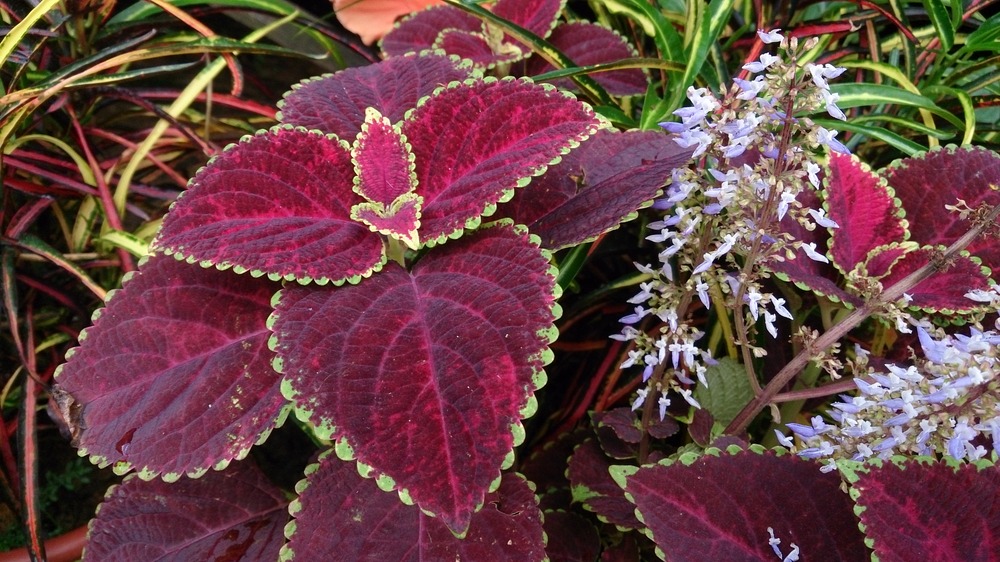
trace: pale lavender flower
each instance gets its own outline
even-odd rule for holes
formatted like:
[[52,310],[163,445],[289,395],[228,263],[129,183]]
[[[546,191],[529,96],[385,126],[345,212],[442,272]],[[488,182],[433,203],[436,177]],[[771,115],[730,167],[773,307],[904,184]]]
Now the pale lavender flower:
[[743,69],[753,73],[760,73],[780,60],[779,57],[766,53],[762,53],[758,61],[751,62],[744,65]]

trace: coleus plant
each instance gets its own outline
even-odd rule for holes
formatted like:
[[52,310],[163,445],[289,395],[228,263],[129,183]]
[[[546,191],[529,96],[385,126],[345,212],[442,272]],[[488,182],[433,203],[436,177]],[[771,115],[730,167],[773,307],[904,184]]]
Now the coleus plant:
[[[897,161],[879,174],[872,171],[855,156],[836,153],[830,155],[824,192],[824,206],[837,228],[807,231],[791,221],[783,222],[795,237],[827,250],[831,263],[796,257],[770,266],[784,279],[853,308],[939,256],[973,227],[973,208],[1000,204],[1000,191],[991,186],[1000,185],[1000,156],[989,150],[973,147],[948,147]],[[927,312],[948,315],[970,313],[982,309],[981,305],[965,297],[969,291],[987,289],[991,282],[991,274],[1000,270],[1000,246],[994,237],[982,236],[973,240],[938,271],[907,293],[909,305]],[[815,201],[805,201],[805,205],[815,207]]]
[[[330,552],[346,552],[346,559],[482,559],[542,560],[545,554],[541,519],[529,482],[510,471],[514,448],[524,438],[520,420],[534,413],[534,391],[544,384],[559,290],[547,251],[593,239],[653,201],[674,168],[691,155],[660,132],[615,132],[585,104],[554,88],[522,80],[485,78],[466,60],[427,52],[306,81],[285,95],[278,126],[246,138],[211,160],[171,208],[147,258],[113,295],[57,373],[55,395],[82,455],[121,474],[133,473],[112,493],[93,524],[87,559],[110,560],[143,544],[145,554],[182,559],[224,557],[327,559]],[[282,495],[244,457],[292,412],[328,450],[308,471],[289,509],[296,519],[280,534]],[[499,220],[485,222],[520,189],[523,197],[504,206]]]
[[[519,70],[528,76],[536,76],[554,69],[548,61],[534,51],[532,46],[511,36],[494,22],[484,20],[455,6],[446,5],[431,7],[404,18],[380,41],[384,56],[391,57],[433,48],[471,60],[479,69],[510,71],[515,63],[524,64]],[[492,12],[500,21],[547,41],[554,52],[549,52],[550,57],[559,55],[578,66],[588,66],[619,62],[636,56],[634,49],[616,32],[595,23],[580,21],[559,23],[559,17],[565,8],[566,0],[499,0],[492,5]],[[593,79],[610,94],[624,96],[644,94],[648,81],[641,70],[633,68],[606,71],[594,74]],[[571,88],[569,80],[561,79],[558,85]]]

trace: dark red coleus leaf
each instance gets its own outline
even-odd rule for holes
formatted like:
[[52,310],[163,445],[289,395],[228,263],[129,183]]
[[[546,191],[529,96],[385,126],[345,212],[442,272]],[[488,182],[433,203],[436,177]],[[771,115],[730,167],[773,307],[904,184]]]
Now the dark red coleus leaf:
[[875,553],[882,562],[925,560],[947,562],[994,561],[1000,550],[1000,503],[997,498],[1000,487],[1000,474],[990,462],[980,462],[978,466],[954,461],[938,462],[928,459],[907,459],[895,457],[889,462],[875,461],[867,465],[843,461],[840,466],[851,485],[852,494],[860,510],[860,519],[866,535],[872,542]]
[[[586,22],[571,22],[558,25],[547,40],[577,66],[588,66],[613,62],[637,56],[636,52],[625,39],[612,30],[597,24]],[[590,76],[611,95],[625,96],[644,94],[648,84],[647,76],[639,69],[623,69],[611,71],[595,73]],[[525,75],[535,76],[554,70],[553,66],[540,57],[531,57],[526,64]],[[570,79],[560,79],[552,83],[562,88],[571,89],[575,87]]]
[[539,37],[546,38],[552,32],[560,13],[565,8],[566,0],[498,0],[493,8],[493,13],[502,18],[530,31]]
[[[502,63],[512,63],[523,59],[532,54],[531,49],[498,29],[450,5],[423,10],[406,18],[383,38],[381,45],[384,55],[388,58],[432,48],[473,61],[477,68],[489,70]],[[523,28],[543,38],[550,34],[565,4],[565,0],[499,0],[493,7],[494,14]]]
[[402,132],[410,141],[415,158],[419,193],[425,199],[420,234],[423,241],[443,240],[464,228],[476,227],[480,216],[490,216],[495,210],[496,204],[509,200],[516,188],[525,186],[532,177],[540,175],[563,155],[603,125],[590,108],[564,93],[522,80],[483,80],[450,87],[429,98],[407,117],[402,126]]
[[595,513],[600,520],[625,528],[640,528],[641,525],[634,515],[634,507],[625,497],[609,471],[613,464],[595,440],[588,440],[579,446],[570,459],[567,471],[567,475],[571,483],[574,500],[581,503],[584,508]]
[[[943,249],[967,231],[971,223],[948,211],[944,205],[957,203],[959,199],[974,199],[972,205],[1000,203],[1000,195],[989,189],[989,181],[1000,181],[1000,157],[983,150],[949,149],[899,161],[886,170],[884,178],[872,172],[855,157],[832,152],[826,176],[826,205],[831,219],[840,225],[830,233],[828,254],[837,268],[847,279],[847,292],[838,287],[828,267],[796,255],[795,259],[768,265],[783,278],[835,299],[857,305],[879,287],[888,287],[925,265],[939,262],[939,270],[907,292],[911,306],[929,311],[967,311],[976,308],[977,303],[963,296],[971,290],[987,288],[989,282],[988,269],[981,268],[982,260],[975,252],[962,254],[945,263],[939,257]],[[800,240],[824,246],[824,228],[810,233],[786,219],[785,230]],[[969,174],[953,173],[946,185],[937,186],[941,176],[936,170],[973,169],[978,167],[983,171]],[[989,258],[998,246],[994,241],[980,241],[971,247]],[[807,193],[804,205],[814,208],[811,195]],[[914,227],[921,232],[920,237],[910,240]],[[983,197],[982,190],[992,194]]]
[[[986,290],[989,285],[989,277],[979,262],[966,255],[959,255],[942,265],[943,269],[933,274],[908,292],[912,299],[910,305],[924,308],[930,311],[967,311],[980,305],[964,296],[966,292],[976,289]],[[938,248],[924,247],[907,253],[892,265],[891,272],[880,280],[883,286],[891,286],[914,271],[938,259],[944,249],[944,246]]]
[[244,455],[254,443],[261,441],[284,415],[285,401],[279,390],[279,377],[271,367],[272,355],[267,346],[270,300],[277,286],[269,281],[200,267],[160,255],[149,258],[112,298],[81,337],[81,346],[71,352],[55,378],[59,389],[70,397],[64,407],[77,426],[77,441],[81,451],[103,467],[112,463],[120,474],[135,466],[146,480],[160,473],[170,481],[185,473],[198,476],[213,467],[219,468]]
[[654,131],[631,131],[623,133],[603,128],[552,167],[546,174],[534,181],[513,201],[501,208],[501,214],[529,226],[529,230],[540,237],[544,248],[557,249],[578,244],[615,228],[622,222],[636,217],[636,210],[650,204],[670,177],[673,169],[683,164],[690,158],[691,150],[679,147],[670,136]]
[[594,562],[600,554],[601,548],[601,541],[597,529],[586,519],[575,513],[559,510],[549,510],[544,513],[544,528],[547,538],[546,551],[551,562]]
[[355,175],[348,146],[334,138],[285,126],[258,133],[231,147],[215,158],[195,176],[189,188],[174,204],[164,222],[153,246],[193,261],[208,262],[220,268],[235,267],[238,272],[249,271],[276,279],[330,281],[337,283],[371,273],[381,267],[385,260],[382,240],[364,225],[350,219],[350,203],[359,199],[352,189]]
[[552,314],[554,283],[546,257],[521,233],[506,225],[477,231],[428,254],[409,272],[394,263],[360,285],[318,290],[312,287],[289,287],[282,291],[273,320],[278,366],[285,375],[285,395],[296,403],[299,416],[315,425],[321,436],[346,440],[360,461],[392,479],[398,489],[405,489],[421,508],[436,515],[457,533],[463,531],[505,462],[509,462],[520,420],[534,390],[544,383],[543,363],[554,334]]
[[418,52],[431,48],[437,40],[440,33],[445,30],[456,30],[479,33],[482,29],[482,25],[479,19],[472,15],[451,6],[434,6],[413,14],[403,19],[388,33],[384,36],[380,43],[383,54],[386,58],[397,57],[410,53]]
[[467,62],[454,57],[438,54],[425,53],[419,56],[414,55],[390,59],[376,64],[343,70],[335,74],[308,79],[294,86],[279,104],[279,120],[284,123],[335,134],[350,143],[360,131],[368,108],[374,108],[393,123],[400,121],[406,112],[416,106],[418,101],[443,85],[473,77],[476,73]]
[[[569,482],[566,478],[566,463],[576,447],[592,434],[590,430],[585,428],[579,428],[561,435],[539,447],[532,447],[531,453],[527,458],[521,457],[522,461],[517,470],[534,483],[537,488],[539,494],[547,494],[556,490],[569,490]],[[569,504],[568,500],[565,504],[555,504],[561,507]]]
[[509,64],[525,57],[523,51],[514,45],[500,53],[495,52],[489,37],[480,30],[473,32],[456,29],[444,29],[437,37],[432,47],[473,62],[475,68],[479,70],[491,70],[499,64]]
[[197,479],[182,479],[178,482],[144,481],[132,474],[120,485],[112,488],[91,523],[84,560],[100,562],[112,560],[148,560],[185,562],[196,560],[236,562],[241,561],[276,560],[284,542],[283,530],[288,520],[287,499],[251,461],[235,462],[223,472],[210,472]]
[[296,487],[300,495],[290,509],[295,517],[285,554],[292,554],[298,562],[341,560],[382,562],[386,561],[461,560],[527,562],[544,560],[545,555],[541,514],[535,502],[535,496],[528,482],[517,474],[504,474],[497,490],[487,493],[485,507],[471,516],[468,531],[463,538],[457,538],[441,520],[424,514],[416,506],[403,503],[396,495],[380,490],[374,480],[362,478],[353,463],[344,462],[329,453],[307,469],[307,479]]
[[[953,146],[932,151],[919,156],[897,161],[884,170],[884,177],[901,201],[906,214],[912,239],[923,245],[950,245],[973,226],[969,218],[963,218],[957,213],[946,210],[946,206],[955,205],[961,198],[972,208],[982,205],[995,206],[1000,204],[1000,154],[980,147],[965,147],[957,148]],[[1000,272],[1000,241],[994,236],[980,236],[965,248],[995,272]]]
[[535,447],[531,454],[521,463],[518,470],[536,485],[538,493],[545,494],[556,490],[568,489],[569,482],[565,475],[566,465],[576,446],[593,433],[587,428],[578,428],[572,431],[561,434],[554,440],[546,443],[540,447]]
[[788,554],[793,543],[807,556],[816,553],[824,560],[858,561],[868,559],[869,555],[853,514],[851,500],[840,489],[840,479],[836,473],[821,473],[817,464],[786,454],[779,455],[755,445],[751,450],[728,454],[713,450],[700,457],[685,455],[679,461],[664,461],[656,465],[640,467],[617,466],[610,469],[630,500],[634,502],[650,536],[669,560],[678,562],[711,560],[720,562],[776,559],[768,540],[768,527],[780,541],[783,554]]

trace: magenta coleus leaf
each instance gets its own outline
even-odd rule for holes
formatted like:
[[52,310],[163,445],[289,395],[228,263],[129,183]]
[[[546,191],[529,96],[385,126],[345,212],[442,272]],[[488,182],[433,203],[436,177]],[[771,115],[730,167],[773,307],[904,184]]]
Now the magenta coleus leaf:
[[471,516],[467,532],[463,538],[457,538],[442,521],[424,514],[415,505],[402,503],[399,498],[379,489],[374,480],[360,477],[354,463],[344,462],[328,452],[318,463],[307,468],[307,478],[296,487],[300,495],[289,509],[296,518],[287,531],[290,540],[283,552],[284,557],[300,562],[338,560],[362,562],[449,560],[530,562],[545,559],[542,519],[531,485],[517,474],[504,474],[497,490],[488,494],[484,508]]
[[261,132],[230,147],[214,159],[194,177],[189,188],[172,206],[154,243],[155,248],[186,259],[214,265],[221,269],[232,267],[238,272],[248,271],[274,279],[341,283],[346,280],[356,280],[379,269],[385,260],[382,240],[364,225],[351,219],[349,204],[358,197],[353,191],[354,169],[347,144],[332,137],[284,126]]
[[[333,74],[306,80],[294,86],[279,104],[279,119],[284,123],[335,134],[341,139],[352,141],[361,130],[367,108],[374,108],[393,123],[400,121],[406,112],[416,106],[419,100],[429,95],[437,88],[455,81],[461,81],[477,75],[468,62],[442,53],[425,53],[394,58],[363,67],[346,69]],[[425,48],[431,45],[433,38],[424,44]],[[472,17],[477,29],[479,21]]]
[[[558,25],[547,39],[550,43],[578,66],[588,66],[613,62],[637,56],[633,48],[625,39],[612,30],[597,24],[586,22],[572,22]],[[644,94],[649,83],[646,76],[641,69],[622,69],[605,72],[594,73],[590,76],[611,95],[625,96]],[[540,57],[532,57],[528,60],[525,73],[531,77],[554,70],[553,66]],[[553,83],[561,88],[574,89],[574,84],[568,79],[559,79]]]
[[927,458],[907,459],[895,457],[888,461],[874,460],[868,465],[846,460],[838,463],[849,483],[868,543],[882,562],[907,562],[915,560],[931,560],[943,562],[965,562],[995,560],[1000,548],[1000,505],[997,501],[997,491],[1000,487],[1000,473],[988,460],[966,465],[949,458],[945,463]]
[[272,355],[267,346],[270,300],[277,287],[269,281],[200,267],[160,255],[151,257],[112,297],[82,337],[81,346],[71,352],[55,378],[59,389],[71,397],[70,413],[76,410],[79,449],[102,467],[113,463],[120,474],[134,467],[145,480],[159,474],[172,481],[184,473],[197,476],[212,468],[221,469],[233,459],[242,458],[253,444],[262,441],[285,416],[285,401],[280,392],[279,377],[271,367]]
[[290,287],[282,291],[273,319],[277,368],[285,374],[284,394],[296,403],[298,417],[315,425],[320,435],[346,441],[359,461],[392,479],[396,488],[405,490],[422,509],[436,515],[457,533],[463,531],[503,466],[511,461],[520,419],[533,411],[532,392],[544,383],[543,363],[547,360],[547,345],[552,339],[554,281],[545,255],[521,231],[502,225],[477,231],[424,256],[410,272],[394,264],[358,285],[320,290],[310,287]]
[[870,251],[877,247],[896,242],[902,242],[908,239],[907,223],[891,188],[855,156],[831,152],[829,156],[826,195],[826,204],[829,217],[840,226],[833,230],[830,248],[834,263],[845,273],[853,269],[858,264],[864,262]]
[[425,100],[402,124],[402,133],[410,140],[416,160],[419,193],[425,198],[420,235],[423,242],[440,241],[466,228],[476,227],[481,216],[490,216],[498,203],[509,200],[516,189],[525,185],[603,125],[590,107],[551,87],[533,84],[525,80],[495,80],[485,79],[452,86]]
[[[938,271],[918,284],[907,293],[911,298],[909,305],[931,311],[943,311],[966,312],[980,308],[981,304],[964,296],[974,289],[986,290],[989,286],[989,276],[980,263],[966,253],[954,257]],[[923,247],[907,253],[892,265],[891,272],[881,280],[882,286],[887,287],[901,280],[914,271],[939,258],[945,248]]]
[[866,561],[869,555],[853,514],[851,501],[840,489],[841,480],[836,473],[822,473],[816,464],[786,453],[775,453],[754,445],[749,452],[732,447],[728,454],[712,448],[702,456],[686,454],[678,461],[665,460],[656,465],[640,467],[616,466],[611,469],[645,525],[645,532],[657,543],[657,555],[672,562],[713,560],[718,562],[777,559],[769,543],[768,527],[773,529],[775,538],[780,539],[783,556],[788,554],[793,543],[807,556],[817,553],[823,560]]
[[525,53],[514,44],[501,52],[496,52],[497,48],[491,45],[491,38],[479,31],[475,32],[455,29],[448,29],[441,32],[432,46],[435,49],[472,61],[476,69],[490,70],[502,63],[510,64],[524,58]]
[[445,30],[460,30],[468,32],[479,32],[483,29],[479,19],[472,15],[450,6],[434,6],[406,17],[402,20],[388,33],[383,38],[379,44],[386,58],[402,56],[408,53],[419,52],[429,48],[436,42],[439,34]]
[[[946,210],[946,206],[956,205],[961,198],[971,209],[981,205],[995,206],[1000,204],[1000,155],[984,148],[952,146],[895,162],[883,171],[887,184],[894,189],[905,210],[912,239],[923,245],[950,245],[969,230],[972,225],[970,218],[962,218],[958,213]],[[981,236],[974,239],[966,249],[994,272],[1000,272],[1000,241],[994,236]]]
[[499,209],[501,216],[511,217],[518,223],[528,224],[531,232],[541,237],[543,247],[554,250],[578,244],[615,228],[622,222],[635,217],[637,210],[650,204],[670,177],[673,169],[684,164],[690,158],[691,150],[679,147],[670,136],[654,131],[631,131],[622,133],[609,129],[601,129],[528,186],[514,200]]
[[387,207],[403,195],[412,193],[416,186],[416,180],[413,162],[414,158],[406,138],[385,118],[374,108],[367,108],[366,113],[366,120],[351,150],[351,155],[355,169],[355,191],[368,201],[380,203]]
[[416,187],[416,178],[413,155],[405,136],[374,108],[367,108],[366,120],[351,150],[356,175],[354,191],[366,200],[352,207],[351,218],[367,224],[371,230],[402,241],[413,250],[419,247],[417,232],[423,199],[413,191]]
[[498,0],[492,10],[494,14],[523,28],[542,38],[547,38],[555,26],[559,15],[565,6],[567,0]]
[[177,482],[145,481],[131,474],[121,485],[111,488],[90,525],[89,538],[83,561],[135,560],[180,561],[202,560],[239,561],[276,560],[284,542],[283,530],[288,520],[287,503],[283,493],[251,461],[235,462],[223,472],[211,472],[198,479],[183,479]]

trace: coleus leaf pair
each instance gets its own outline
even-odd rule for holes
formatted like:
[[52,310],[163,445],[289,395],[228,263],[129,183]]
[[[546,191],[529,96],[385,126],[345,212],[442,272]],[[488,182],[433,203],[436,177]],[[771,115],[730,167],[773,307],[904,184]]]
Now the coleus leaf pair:
[[[1000,156],[993,152],[975,147],[949,147],[895,162],[880,174],[873,172],[853,156],[832,153],[827,168],[823,203],[830,218],[838,224],[838,228],[809,232],[788,220],[784,221],[789,232],[798,239],[827,249],[833,264],[823,264],[801,256],[782,262],[773,262],[768,266],[786,280],[852,306],[857,306],[882,288],[890,286],[929,262],[972,227],[972,218],[947,209],[963,200],[971,208],[1000,205]],[[909,292],[910,306],[929,312],[966,313],[977,309],[977,303],[965,297],[966,292],[989,287],[992,272],[1000,271],[1000,244],[995,237],[983,236],[973,242],[960,254]],[[811,208],[819,207],[815,195],[809,192],[801,202]],[[839,276],[846,280],[843,287],[835,281]]]
[[[554,69],[545,59],[532,53],[531,48],[516,40],[491,24],[452,6],[434,6],[404,18],[379,43],[385,56],[392,57],[433,48],[473,61],[477,68],[491,70],[501,65],[508,67],[514,63],[524,62],[523,73],[528,76],[536,76]],[[590,22],[557,22],[566,0],[498,0],[491,8],[495,15],[544,39],[577,66],[588,66],[614,62],[636,56],[632,47],[612,30]],[[610,94],[626,96],[645,93],[648,80],[638,68],[595,73],[593,79]],[[569,87],[571,83],[564,79],[557,83],[562,87]]]
[[[285,97],[279,126],[244,139],[210,161],[166,216],[152,255],[107,303],[57,376],[61,405],[75,424],[77,445],[96,463],[124,473],[135,469],[141,479],[199,477],[243,457],[292,411],[322,439],[334,440],[339,457],[353,460],[384,489],[395,491],[459,536],[466,532],[487,495],[494,492],[521,436],[520,421],[534,410],[533,391],[543,384],[558,292],[547,254],[522,224],[539,225],[551,248],[579,243],[612,228],[655,197],[673,169],[690,155],[660,133],[616,133],[586,105],[553,88],[519,80],[484,79],[464,61],[427,52],[304,82]],[[535,177],[556,173],[594,178],[585,188],[553,178],[537,181],[523,192],[550,206],[507,205],[502,222],[481,223]],[[326,486],[303,486],[301,505],[322,504]],[[559,161],[573,149],[595,157]],[[642,162],[614,155],[633,151],[642,156]]]

